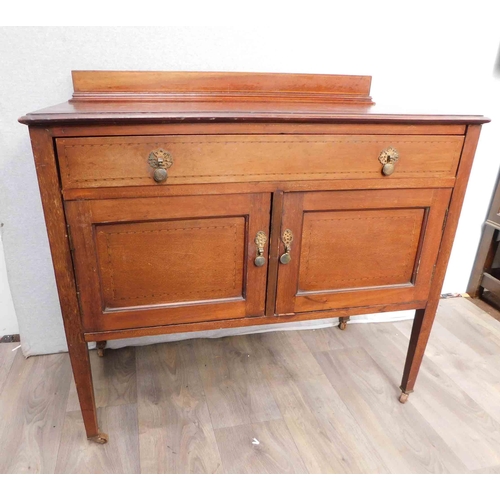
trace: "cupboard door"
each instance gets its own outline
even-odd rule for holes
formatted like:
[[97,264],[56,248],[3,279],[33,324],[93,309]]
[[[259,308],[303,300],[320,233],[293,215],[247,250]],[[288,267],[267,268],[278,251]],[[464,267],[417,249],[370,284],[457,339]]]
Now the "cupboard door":
[[263,247],[264,265],[257,267],[254,262],[257,256],[256,235],[259,231],[269,234],[270,194],[243,194],[237,195],[190,196],[134,199],[117,199],[67,202],[66,207],[71,234],[76,278],[79,291],[82,319],[85,331],[98,331],[238,318],[264,315],[267,269],[267,241]]
[[284,233],[292,236],[287,255],[283,257],[279,266],[276,314],[288,314],[333,309],[402,303],[427,299],[433,271],[440,244],[445,213],[451,193],[451,189],[404,189],[399,190],[346,191],[338,192],[290,193],[285,195],[281,230],[280,255],[285,254]]

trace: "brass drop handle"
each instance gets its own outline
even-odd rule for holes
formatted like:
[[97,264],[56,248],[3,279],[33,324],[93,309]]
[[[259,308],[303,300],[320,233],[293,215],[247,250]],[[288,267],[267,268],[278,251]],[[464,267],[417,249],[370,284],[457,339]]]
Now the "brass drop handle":
[[380,154],[378,159],[383,166],[382,170],[382,174],[386,176],[390,176],[395,170],[395,165],[399,158],[399,152],[393,147],[389,147],[383,150]]
[[158,183],[162,183],[166,181],[168,176],[167,170],[173,165],[173,158],[170,152],[164,150],[160,148],[151,152],[148,157],[148,162],[150,167],[154,169],[153,173],[153,177],[154,181]]
[[257,255],[254,261],[255,267],[261,267],[265,264],[266,260],[264,256],[264,251],[265,245],[267,241],[267,235],[262,231],[258,231],[254,241],[257,247]]
[[282,238],[283,243],[285,247],[285,253],[280,256],[280,262],[283,264],[288,264],[291,260],[291,244],[293,240],[293,234],[291,230],[290,229],[286,229],[283,233]]

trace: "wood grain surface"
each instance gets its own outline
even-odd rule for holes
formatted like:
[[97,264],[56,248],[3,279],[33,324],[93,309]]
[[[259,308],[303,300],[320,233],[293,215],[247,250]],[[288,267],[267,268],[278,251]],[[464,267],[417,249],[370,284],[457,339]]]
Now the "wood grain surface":
[[131,200],[118,199],[66,202],[66,208],[74,248],[76,279],[79,289],[84,331],[90,331],[176,324],[257,316],[264,316],[267,266],[257,267],[253,263],[257,252],[254,240],[259,230],[268,234],[270,213],[270,195],[265,193],[135,199]]
[[[488,119],[480,116],[416,115],[374,111],[369,93],[370,76],[231,73],[135,72],[74,72],[74,98],[60,106],[31,114],[19,120],[29,126],[75,384],[88,438],[105,443],[99,429],[87,341],[275,322],[417,308],[401,387],[404,393],[412,392],[431,329],[481,127]],[[311,377],[330,388],[329,371],[333,365],[317,350],[314,357],[303,339],[296,334],[278,347],[266,344],[263,350],[283,363],[277,379],[289,383],[284,401],[276,394],[274,364],[253,365],[247,346],[200,343],[193,347],[203,391],[212,430],[284,420],[294,438],[302,440],[301,429],[290,424],[282,405],[303,397]],[[370,447],[368,440],[360,440],[350,455],[339,445],[335,462],[315,460],[303,462],[309,471],[379,471],[361,458]],[[130,386],[127,377],[117,377],[118,386],[102,386],[102,410],[140,404],[137,387]],[[348,417],[348,405],[334,399],[323,418],[339,417],[338,427],[359,436]],[[206,462],[179,455],[178,470],[219,470],[220,455]],[[178,411],[166,399],[159,414],[145,412],[154,430],[158,419]],[[363,364],[362,352],[355,346],[337,363]],[[169,150],[165,163],[153,162],[158,149]],[[220,360],[212,373],[199,359]],[[293,244],[285,247],[282,235],[293,231]],[[267,242],[260,249],[255,236],[264,231]],[[182,443],[172,442],[173,454],[181,454]],[[190,424],[184,415],[179,421],[182,429]],[[205,432],[194,437],[206,446]],[[65,126],[82,133],[70,136]],[[285,250],[291,264],[279,257]],[[301,417],[315,406],[308,403]],[[74,434],[68,419],[67,435]],[[280,454],[267,454],[278,462]],[[310,390],[322,392],[315,383]]]
[[153,171],[148,162],[150,153],[161,148],[171,154],[174,163],[168,170],[167,185],[181,184],[232,183],[281,180],[378,179],[383,178],[382,165],[379,160],[380,153],[391,145],[399,151],[399,160],[391,177],[395,179],[411,178],[454,177],[463,144],[464,136],[370,135],[245,135],[140,136],[75,138],[64,138],[56,139],[63,189],[138,186],[155,186]]
[[130,405],[110,406],[98,409],[98,416],[102,426],[107,428],[111,425],[116,428],[119,434],[116,438],[103,446],[98,445],[92,446],[81,431],[82,425],[82,418],[80,411],[71,411],[66,414],[61,439],[64,444],[59,450],[55,472],[57,474],[65,473],[70,474],[80,473],[97,474],[132,474],[140,472],[140,463],[138,429],[137,405]]
[[146,347],[137,351],[138,408],[139,420],[139,436],[142,473],[222,473],[222,465],[218,447],[216,441],[198,364],[195,355],[194,342],[180,342]]
[[[18,349],[3,390],[0,396],[0,472],[5,473],[50,473],[54,471],[62,434],[62,429],[65,419],[71,374],[70,362],[68,354],[57,354],[26,359]],[[83,431],[82,425],[79,431]]]
[[419,389],[404,406],[398,402],[398,384],[412,321],[370,324],[350,323],[345,331],[334,328],[297,332],[277,332],[209,340],[200,339],[143,347],[107,350],[103,359],[90,352],[95,378],[99,417],[104,430],[111,430],[109,443],[102,446],[87,441],[70,379],[69,355],[61,354],[25,359],[17,349],[0,397],[0,473],[388,473],[500,473],[500,368],[500,323],[466,299],[442,299],[419,380]]
[[65,211],[60,189],[58,167],[52,139],[46,128],[31,127],[30,135],[42,202],[51,253],[67,343],[84,423],[88,437],[95,437],[99,435],[99,429],[96,412],[95,401],[88,350],[88,346],[82,334],[82,319],[80,315],[80,309],[79,296],[75,279],[71,247]]
[[12,350],[19,346],[19,343],[0,343],[0,396],[5,384],[12,365],[16,356],[17,350]]
[[[134,348],[125,348],[116,350],[110,349],[105,350],[106,364],[99,358],[96,350],[92,350],[89,354],[91,364],[96,402],[97,407],[115,406],[127,404],[135,404],[137,400],[136,365],[136,352]],[[70,387],[67,411],[75,411],[79,410],[79,404],[74,380],[72,380]]]
[[[279,266],[277,294],[277,314],[289,314],[382,303],[386,304],[425,300],[429,293],[431,279],[442,233],[444,215],[449,202],[450,190],[398,190],[287,193],[284,197],[282,231],[289,229],[293,234],[289,264]],[[286,250],[281,242],[280,254]]]

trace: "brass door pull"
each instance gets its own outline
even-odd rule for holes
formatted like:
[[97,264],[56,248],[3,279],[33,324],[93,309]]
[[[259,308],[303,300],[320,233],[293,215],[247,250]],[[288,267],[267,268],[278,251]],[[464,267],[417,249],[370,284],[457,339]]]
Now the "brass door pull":
[[399,158],[399,152],[393,147],[389,147],[383,150],[380,154],[378,159],[383,166],[382,173],[383,175],[388,176],[392,174],[395,170],[395,165]]
[[291,260],[291,254],[290,256],[291,248],[291,244],[293,240],[293,234],[291,230],[290,229],[286,229],[283,233],[282,238],[283,243],[285,247],[285,253],[280,256],[280,262],[283,264],[288,264]]
[[171,153],[160,148],[151,152],[148,157],[148,162],[150,166],[154,169],[153,176],[154,181],[158,183],[162,183],[166,181],[168,176],[167,170],[173,165],[173,158]]
[[265,245],[267,241],[267,235],[262,231],[258,231],[254,241],[257,247],[257,255],[254,261],[255,267],[261,267],[265,264],[266,260],[264,256],[264,251]]

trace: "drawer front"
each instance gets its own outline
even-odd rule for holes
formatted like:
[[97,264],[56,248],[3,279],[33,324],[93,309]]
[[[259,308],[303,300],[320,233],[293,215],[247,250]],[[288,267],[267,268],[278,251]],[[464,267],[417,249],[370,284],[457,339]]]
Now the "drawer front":
[[237,135],[149,136],[72,138],[56,139],[63,189],[82,188],[157,185],[152,175],[158,170],[147,161],[151,153],[161,149],[169,152],[174,163],[165,163],[168,176],[167,185],[240,182],[348,179],[376,179],[384,177],[379,155],[388,148],[395,148],[400,156],[389,178],[455,177],[457,167],[463,143],[463,136],[373,135],[257,135],[250,136]]

